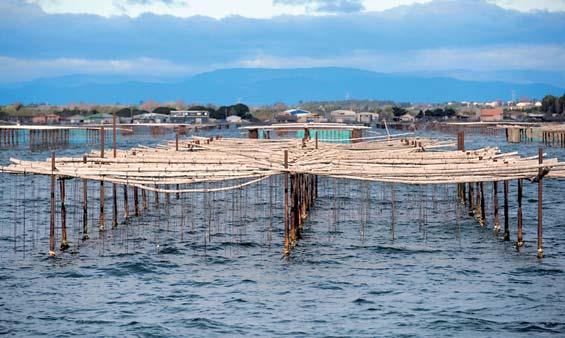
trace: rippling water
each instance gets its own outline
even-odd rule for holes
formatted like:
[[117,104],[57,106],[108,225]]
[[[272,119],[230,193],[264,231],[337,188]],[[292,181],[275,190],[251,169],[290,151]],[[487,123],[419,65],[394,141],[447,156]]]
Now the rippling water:
[[[45,189],[30,190],[32,179],[45,188],[40,178],[17,178],[0,174],[2,193],[0,232],[0,333],[27,336],[41,335],[58,336],[84,335],[97,336],[396,336],[526,336],[565,335],[565,257],[564,182],[546,180],[544,194],[544,234],[546,259],[535,259],[536,187],[525,183],[524,216],[525,247],[518,253],[515,249],[515,185],[511,185],[511,243],[493,235],[492,227],[482,228],[453,203],[454,187],[424,188],[397,186],[396,219],[393,234],[391,221],[390,185],[334,184],[333,180],[321,180],[319,198],[308,219],[302,239],[289,260],[281,258],[282,224],[279,182],[276,178],[265,185],[248,190],[247,195],[219,194],[207,200],[202,197],[172,199],[170,206],[103,234],[91,230],[91,240],[81,243],[77,223],[70,220],[70,252],[47,259],[48,203]],[[536,145],[507,146],[497,137],[467,136],[467,148],[500,143],[505,150],[517,150],[524,154],[536,154]],[[5,164],[10,157],[27,158],[46,158],[49,154],[12,150],[0,152],[0,161]],[[123,145],[156,143],[155,139],[125,139]],[[69,155],[80,155],[85,149],[71,148],[57,153]],[[217,212],[212,217],[203,213],[203,205],[212,205]],[[548,149],[549,155],[565,159],[563,150]],[[186,208],[194,212],[183,220],[179,216]],[[23,232],[21,216],[25,209],[27,229]],[[233,201],[249,201],[236,208]],[[68,183],[69,195],[74,193],[72,183]]]

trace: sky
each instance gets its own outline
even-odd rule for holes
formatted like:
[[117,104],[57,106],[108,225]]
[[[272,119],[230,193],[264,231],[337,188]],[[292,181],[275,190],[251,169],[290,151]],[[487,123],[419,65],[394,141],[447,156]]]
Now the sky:
[[242,67],[267,67],[274,68],[339,66],[364,69],[387,73],[404,73],[449,76],[473,80],[496,79],[520,82],[543,82],[565,87],[565,0],[197,0],[0,0],[0,83],[12,83],[51,77],[79,74],[106,76],[121,76],[138,79],[159,80],[182,77],[216,69]]

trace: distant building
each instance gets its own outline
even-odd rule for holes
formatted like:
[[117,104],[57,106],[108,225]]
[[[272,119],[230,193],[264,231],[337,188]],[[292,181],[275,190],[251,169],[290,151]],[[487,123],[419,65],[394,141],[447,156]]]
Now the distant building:
[[520,102],[516,104],[516,108],[520,110],[525,110],[534,107],[534,104],[531,102]]
[[314,114],[313,114],[309,111],[304,110],[299,108],[294,108],[296,109],[291,109],[278,113],[276,117],[276,120],[280,122],[306,122],[310,119],[314,117]]
[[142,114],[136,115],[133,118],[133,122],[136,123],[165,123],[169,122],[170,116],[168,115],[156,113],[146,113]]
[[231,123],[240,123],[242,122],[242,118],[239,116],[235,115],[231,115],[226,118],[226,122]]
[[205,110],[196,110],[192,111],[171,111],[170,116],[170,123],[191,124],[200,124],[209,122],[209,112]]
[[532,120],[543,121],[545,119],[545,115],[542,113],[530,113],[527,115],[528,119]]
[[85,116],[83,115],[77,114],[66,118],[66,121],[71,124],[80,124],[84,122],[85,118]]
[[503,119],[503,109],[501,108],[490,108],[488,109],[481,109],[480,112],[480,120],[483,121],[502,121]]
[[330,119],[332,122],[341,123],[356,122],[356,114],[354,111],[346,110],[335,110],[330,113]]
[[379,114],[370,112],[361,112],[356,114],[356,121],[360,123],[369,124],[378,120]]
[[113,122],[113,116],[112,114],[102,113],[98,113],[85,117],[84,121],[85,123],[98,124],[109,124]]
[[32,123],[35,124],[54,124],[59,123],[61,119],[59,115],[53,114],[47,114],[45,115],[41,115],[33,116],[32,119]]
[[404,113],[406,114],[400,116],[399,119],[400,122],[413,122],[415,121],[415,117],[412,115],[408,113]]

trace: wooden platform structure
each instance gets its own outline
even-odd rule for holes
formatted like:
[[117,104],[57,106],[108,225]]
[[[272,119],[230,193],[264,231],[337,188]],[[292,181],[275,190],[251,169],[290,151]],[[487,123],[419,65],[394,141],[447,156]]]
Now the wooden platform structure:
[[[53,156],[45,161],[28,161],[11,159],[11,164],[0,168],[2,173],[51,176],[51,188],[50,254],[55,256],[55,191],[57,178],[60,182],[62,230],[61,249],[67,248],[64,194],[65,181],[69,179],[100,182],[99,231],[106,230],[104,184],[113,184],[113,226],[117,226],[116,186],[123,185],[125,214],[129,218],[128,189],[133,189],[135,216],[148,191],[155,193],[157,200],[159,195],[201,193],[241,189],[261,182],[274,175],[284,175],[284,251],[287,255],[299,239],[309,208],[316,202],[318,177],[328,177],[344,180],[373,181],[394,184],[426,185],[449,184],[457,185],[458,197],[482,226],[486,223],[484,184],[493,184],[494,229],[499,232],[498,197],[499,184],[504,185],[504,237],[509,240],[508,207],[508,184],[510,180],[518,180],[518,247],[523,246],[521,200],[523,179],[538,183],[538,257],[543,257],[542,234],[542,180],[548,178],[565,178],[565,163],[545,158],[541,149],[537,157],[522,157],[515,153],[502,153],[496,147],[464,151],[464,135],[460,132],[457,142],[421,138],[391,137],[348,144],[323,143],[317,138],[274,140],[215,138],[194,137],[187,140],[177,140],[154,148],[140,146],[127,150],[116,150],[115,145],[110,154],[105,152],[103,139],[100,151],[92,152],[80,158]],[[88,239],[88,196],[85,188],[83,198],[83,234]],[[197,184],[223,182],[221,187],[208,187]]]
[[532,142],[538,142],[542,143],[546,146],[565,148],[565,124],[561,123],[552,123],[550,124],[538,124],[534,125],[514,124],[507,124],[499,125],[498,128],[504,129],[507,142],[511,143]]
[[[307,139],[314,138],[315,133],[329,131],[340,131],[349,133],[347,139],[352,142],[358,142],[364,139],[362,131],[370,128],[369,127],[358,125],[352,125],[340,123],[280,123],[282,124],[256,125],[242,127],[239,129],[248,131],[248,135],[250,139],[257,139],[261,138],[270,139],[272,135],[270,134],[274,132],[279,134],[291,132],[303,132]],[[340,140],[330,139],[322,139],[320,140],[331,142]]]
[[[230,129],[230,123],[189,124],[183,123],[118,123],[116,116],[111,124],[91,124],[69,125],[0,125],[0,148],[15,148],[24,146],[33,149],[55,149],[61,147],[68,146],[73,140],[78,143],[87,144],[98,144],[100,140],[100,133],[104,132],[107,139],[111,137],[114,129],[119,134],[126,135],[133,134],[138,127],[149,128],[152,135],[159,135],[164,133],[164,131],[176,133],[183,135],[193,132],[197,132],[205,130],[222,129]],[[76,137],[76,132],[81,132],[80,137]],[[76,141],[80,138],[80,142]]]

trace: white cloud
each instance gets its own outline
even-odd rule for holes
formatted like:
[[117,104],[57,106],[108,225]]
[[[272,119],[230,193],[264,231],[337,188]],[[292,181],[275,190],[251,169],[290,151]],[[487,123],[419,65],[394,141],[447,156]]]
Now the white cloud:
[[16,58],[0,56],[0,71],[3,75],[1,82],[19,82],[38,78],[78,74],[103,75],[125,75],[139,79],[161,79],[187,76],[192,74],[221,68],[240,67],[287,68],[339,66],[364,69],[387,73],[396,72],[447,72],[453,70],[468,70],[471,78],[474,72],[505,70],[565,71],[565,46],[557,45],[525,46],[504,46],[477,48],[446,48],[395,52],[353,51],[349,54],[339,57],[314,58],[301,56],[293,57],[281,57],[264,54],[225,63],[211,63],[204,66],[196,66],[189,64],[151,58],[103,60],[92,60],[73,58],[62,58],[42,60]]
[[508,9],[512,9],[520,11],[545,10],[550,11],[565,11],[565,0],[489,0],[487,1]]
[[[47,13],[83,13],[94,14],[107,17],[114,15],[126,15],[135,17],[145,12],[182,17],[188,17],[196,15],[207,16],[220,19],[232,15],[238,15],[251,18],[269,18],[281,15],[298,15],[313,14],[317,15],[321,13],[310,11],[307,5],[301,6],[281,4],[281,1],[265,0],[189,0],[95,0],[24,0],[30,3],[38,3]],[[502,7],[522,11],[538,10],[559,11],[565,11],[565,0],[486,0]],[[408,5],[416,3],[426,3],[433,0],[363,0],[362,5],[366,11],[381,11],[403,5]]]
[[77,74],[100,75],[124,75],[133,76],[138,79],[142,79],[146,77],[153,79],[162,78],[184,76],[189,75],[202,70],[185,64],[179,64],[168,61],[149,58],[140,58],[128,60],[92,60],[73,58],[44,59],[40,60],[32,59],[24,59],[0,56],[0,73],[3,74],[0,81],[5,83],[26,81],[44,77],[53,77]]
[[465,69],[471,71],[513,70],[565,71],[565,46],[553,45],[532,46],[527,44],[517,46],[503,46],[472,48],[447,48],[416,50],[396,52],[353,51],[349,54],[342,57],[313,58],[301,57],[275,57],[267,55],[261,55],[254,58],[240,61],[235,65],[249,67],[270,67],[274,68],[338,66],[359,68],[381,72],[409,72],[444,71],[458,69]]

